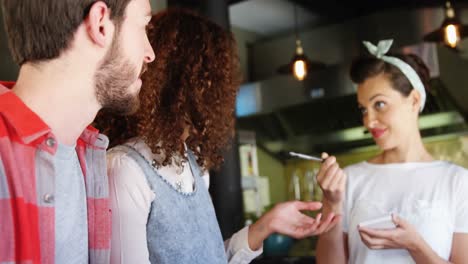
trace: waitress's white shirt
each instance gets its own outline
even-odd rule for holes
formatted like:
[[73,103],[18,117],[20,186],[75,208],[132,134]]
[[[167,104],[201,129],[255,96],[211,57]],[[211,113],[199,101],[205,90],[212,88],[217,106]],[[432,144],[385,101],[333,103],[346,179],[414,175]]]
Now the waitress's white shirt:
[[343,224],[344,230],[348,235],[349,263],[353,264],[388,263],[396,264],[409,263],[415,263],[407,250],[400,249],[370,250],[361,240],[357,227],[359,223],[395,213],[413,225],[422,237],[428,244],[442,259],[449,260],[452,246],[452,238],[454,233],[468,233],[468,170],[451,163],[442,161],[425,162],[386,164],[380,165],[363,162],[344,168],[348,180],[347,184]]

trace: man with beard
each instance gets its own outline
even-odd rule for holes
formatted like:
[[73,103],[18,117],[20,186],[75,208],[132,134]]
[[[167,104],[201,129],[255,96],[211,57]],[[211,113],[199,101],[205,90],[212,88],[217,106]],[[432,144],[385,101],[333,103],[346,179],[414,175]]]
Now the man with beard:
[[3,15],[11,52],[20,69],[17,83],[8,83],[10,90],[0,84],[0,263],[108,263],[110,243],[110,216],[105,159],[105,152],[108,142],[107,138],[89,126],[99,109],[108,108],[120,113],[130,113],[136,110],[144,65],[155,59],[146,34],[146,28],[151,18],[151,8],[148,0],[69,0],[65,1],[49,0],[2,0]]

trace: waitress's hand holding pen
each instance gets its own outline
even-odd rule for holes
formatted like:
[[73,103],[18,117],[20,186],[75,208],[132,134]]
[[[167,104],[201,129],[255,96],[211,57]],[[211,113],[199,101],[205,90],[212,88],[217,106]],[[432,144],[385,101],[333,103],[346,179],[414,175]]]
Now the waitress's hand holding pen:
[[334,156],[330,156],[326,153],[322,153],[322,157],[323,161],[317,175],[317,181],[319,185],[323,192],[323,206],[324,212],[328,213],[332,212],[336,214],[342,214],[342,205],[344,197],[345,192],[346,180],[346,176],[342,169],[339,166]]

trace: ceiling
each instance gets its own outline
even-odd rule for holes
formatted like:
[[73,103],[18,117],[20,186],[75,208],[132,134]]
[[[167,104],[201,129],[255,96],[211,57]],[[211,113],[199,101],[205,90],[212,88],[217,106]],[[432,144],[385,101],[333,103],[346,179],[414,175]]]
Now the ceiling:
[[[328,16],[335,19],[346,19],[394,8],[410,8],[433,7],[443,6],[446,1],[436,0],[378,0],[380,1],[370,0],[351,1],[341,0],[313,1],[306,0],[289,0],[309,10],[310,12],[317,13],[323,16]],[[452,1],[453,6],[457,7],[468,4],[468,1],[462,0],[458,0],[456,1]]]
[[[291,32],[294,28],[294,5],[297,5],[298,11],[298,20],[299,28],[310,27],[340,22],[362,16],[391,9],[404,8],[409,9],[428,7],[442,7],[446,1],[440,0],[363,0],[358,1],[340,0],[325,0],[327,1],[310,0],[230,0],[230,18],[232,25],[261,35],[265,37],[270,37],[287,32]],[[468,7],[468,0],[459,0],[451,2],[455,8]]]
[[[294,27],[294,6],[292,3],[285,0],[249,0],[230,5],[229,11],[230,13],[230,21],[233,26],[252,32],[256,33],[262,36],[270,36],[292,31]],[[319,16],[302,7],[297,5],[297,22],[299,27],[303,27],[307,25],[315,24],[319,21]]]

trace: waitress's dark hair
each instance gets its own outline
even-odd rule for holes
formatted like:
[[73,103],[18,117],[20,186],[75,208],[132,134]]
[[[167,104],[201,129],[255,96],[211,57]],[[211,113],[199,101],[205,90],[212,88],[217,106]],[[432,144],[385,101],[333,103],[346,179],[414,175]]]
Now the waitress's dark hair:
[[[413,88],[407,77],[402,73],[400,69],[393,65],[375,57],[371,56],[364,57],[360,57],[353,61],[350,72],[350,76],[353,82],[359,85],[369,78],[374,77],[380,74],[384,74],[388,76],[393,88],[401,93],[405,97],[409,95]],[[388,56],[396,57],[408,64],[415,70],[422,82],[426,90],[429,88],[430,73],[428,68],[422,60],[417,55],[411,54],[389,54]]]

